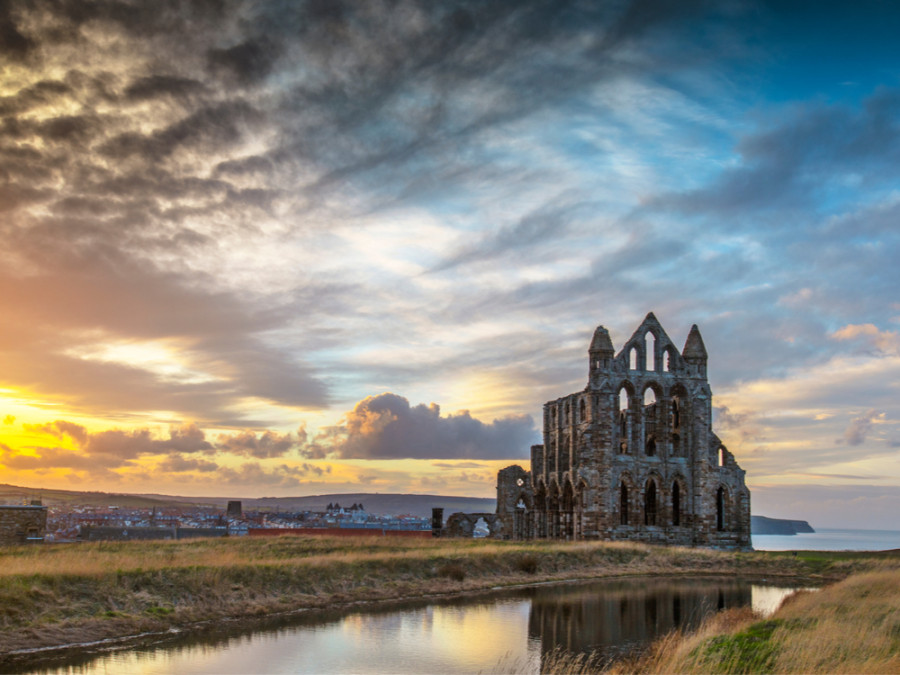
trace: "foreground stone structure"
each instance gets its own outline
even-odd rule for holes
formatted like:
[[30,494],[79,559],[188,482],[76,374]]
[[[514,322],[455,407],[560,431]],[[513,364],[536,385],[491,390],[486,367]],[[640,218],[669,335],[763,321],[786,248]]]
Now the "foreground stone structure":
[[513,465],[498,472],[497,515],[504,525],[495,529],[505,538],[634,540],[654,543],[739,549],[750,549],[750,496],[744,480],[745,473],[711,429],[712,396],[707,377],[707,352],[696,324],[692,328],[680,353],[651,312],[616,355],[607,329],[598,326],[589,348],[589,374],[587,386],[581,391],[544,404],[543,444],[531,447],[531,472]]
[[39,503],[33,503],[29,505],[0,505],[0,545],[22,544],[33,542],[42,542],[46,531],[47,513],[47,508]]

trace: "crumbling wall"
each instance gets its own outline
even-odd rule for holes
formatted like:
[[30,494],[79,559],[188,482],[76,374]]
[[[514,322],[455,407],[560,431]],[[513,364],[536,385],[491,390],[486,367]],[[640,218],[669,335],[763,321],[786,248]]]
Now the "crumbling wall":
[[707,377],[707,353],[698,328],[693,326],[681,351],[677,349],[651,312],[617,354],[606,329],[598,326],[589,348],[588,382],[584,390],[545,403],[543,419],[543,444],[531,447],[531,472],[514,465],[498,472],[497,513],[512,538],[633,540],[658,543],[744,549],[750,547],[750,496],[744,472],[711,429],[712,396]]
[[511,538],[510,533],[505,524],[503,519],[496,514],[486,513],[453,513],[448,519],[443,531],[444,536],[451,537],[471,538],[475,536],[475,529],[479,520],[483,519],[488,527],[488,537],[492,538],[505,539]]
[[8,545],[42,541],[46,531],[47,507],[36,505],[21,506],[13,505],[0,505],[0,544]]

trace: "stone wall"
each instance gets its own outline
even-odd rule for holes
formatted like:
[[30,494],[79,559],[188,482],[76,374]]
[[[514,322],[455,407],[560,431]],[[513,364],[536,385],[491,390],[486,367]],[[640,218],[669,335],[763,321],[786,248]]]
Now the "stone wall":
[[47,517],[47,507],[36,505],[21,506],[5,505],[0,505],[0,545],[21,544],[31,542],[42,542],[45,533]]

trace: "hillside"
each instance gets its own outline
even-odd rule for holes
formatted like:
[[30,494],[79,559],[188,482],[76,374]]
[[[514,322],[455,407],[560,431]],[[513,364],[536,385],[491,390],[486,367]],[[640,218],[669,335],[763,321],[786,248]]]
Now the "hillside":
[[134,495],[97,492],[34,489],[8,485],[0,485],[0,503],[25,503],[33,499],[41,499],[44,505],[66,505],[117,506],[125,508],[181,508],[201,506],[209,506],[224,509],[230,499],[240,499],[244,510],[303,511],[324,511],[329,504],[339,503],[347,508],[355,503],[363,505],[369,513],[394,515],[407,514],[420,517],[430,517],[433,506],[445,508],[445,516],[455,512],[494,512],[495,500],[491,498],[477,498],[434,495],[358,493],[286,497],[243,498],[239,496],[217,497],[192,497],[152,494]]

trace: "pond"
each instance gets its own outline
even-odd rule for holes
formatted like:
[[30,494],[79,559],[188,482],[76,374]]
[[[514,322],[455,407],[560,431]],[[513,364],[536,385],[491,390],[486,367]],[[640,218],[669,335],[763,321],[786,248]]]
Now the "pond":
[[677,627],[692,628],[717,609],[750,606],[769,614],[794,587],[736,580],[633,578],[570,584],[546,584],[444,602],[395,605],[388,608],[328,614],[319,613],[257,623],[250,627],[244,622],[199,634],[167,636],[139,647],[68,657],[31,672],[95,674],[292,673],[539,673],[542,661],[557,647],[584,654],[598,649],[605,658],[613,658],[643,647],[657,637]]

